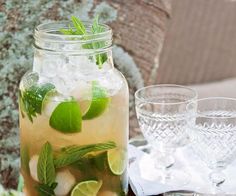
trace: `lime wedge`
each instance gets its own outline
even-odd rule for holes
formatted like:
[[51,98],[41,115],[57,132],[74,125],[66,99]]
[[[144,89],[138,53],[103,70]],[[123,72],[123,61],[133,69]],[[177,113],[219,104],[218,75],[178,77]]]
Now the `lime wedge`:
[[90,181],[84,181],[77,184],[73,189],[71,193],[71,196],[96,196],[98,192],[102,185],[102,181],[88,180]]
[[[92,100],[89,105],[87,110],[83,116],[82,119],[85,120],[89,120],[97,117],[101,115],[106,109],[109,103],[110,99],[107,95],[106,91],[102,87],[98,85],[98,83],[94,81],[92,84]],[[88,105],[87,103],[86,105]]]
[[108,151],[107,150],[107,154],[108,164],[110,169],[113,174],[117,175],[121,175],[124,171],[126,167],[126,162],[127,158],[126,155],[126,151],[122,149],[116,148],[117,149],[112,149]]
[[81,131],[82,117],[79,104],[75,100],[71,100],[69,101],[65,101],[58,104],[52,113],[49,122],[50,126],[55,129],[64,133],[72,133],[79,132]]

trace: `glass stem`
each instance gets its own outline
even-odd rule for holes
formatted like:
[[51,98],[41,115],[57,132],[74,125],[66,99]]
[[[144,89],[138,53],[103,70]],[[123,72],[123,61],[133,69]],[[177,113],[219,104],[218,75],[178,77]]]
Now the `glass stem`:
[[159,169],[167,169],[171,167],[175,162],[175,157],[173,156],[175,152],[175,149],[173,148],[167,148],[163,149],[154,149],[154,151],[152,151],[152,155],[155,161],[155,167]]
[[209,174],[209,178],[212,183],[213,187],[213,193],[216,194],[222,193],[221,186],[225,181],[225,175],[222,171],[222,168],[216,168]]
[[165,181],[170,179],[172,177],[171,174],[170,168],[174,165],[175,161],[174,155],[175,149],[173,148],[165,148],[161,149],[155,149],[155,150],[152,154],[155,161],[155,166],[157,169],[162,171],[162,182],[165,183]]

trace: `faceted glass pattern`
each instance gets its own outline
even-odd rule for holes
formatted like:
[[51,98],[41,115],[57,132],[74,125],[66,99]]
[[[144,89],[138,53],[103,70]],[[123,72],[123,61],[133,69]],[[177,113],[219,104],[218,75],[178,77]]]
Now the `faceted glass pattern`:
[[191,114],[191,120],[188,121],[192,146],[195,151],[199,156],[208,166],[212,171],[209,176],[209,178],[214,186],[213,189],[213,193],[223,194],[220,186],[224,183],[225,179],[224,173],[222,171],[235,159],[236,155],[236,99],[226,98],[207,98],[198,100],[194,103],[190,103],[187,107],[188,111],[192,111],[197,105],[197,112]]

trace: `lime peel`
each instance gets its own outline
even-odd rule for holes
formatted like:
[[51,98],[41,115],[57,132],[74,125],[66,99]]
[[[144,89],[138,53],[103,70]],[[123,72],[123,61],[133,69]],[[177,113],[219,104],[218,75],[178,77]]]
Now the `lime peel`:
[[71,196],[96,196],[100,189],[102,185],[102,181],[101,180],[99,181],[94,180],[90,180],[88,181],[84,181],[77,184],[73,189],[71,193]]
[[106,109],[110,101],[110,99],[111,98],[107,97],[107,92],[100,86],[98,84],[95,80],[92,84],[92,100],[90,105],[88,109],[85,113],[82,118],[84,120],[89,120],[97,117],[101,115]]
[[125,171],[127,159],[126,155],[126,151],[122,149],[116,148],[117,149],[112,149],[108,151],[107,150],[107,155],[108,165],[110,169],[111,172],[115,175],[121,175]]
[[55,129],[64,133],[72,133],[81,132],[82,118],[80,107],[76,100],[72,100],[70,101],[66,101],[62,102],[59,104],[57,106],[54,110],[50,118],[49,123],[51,127]]

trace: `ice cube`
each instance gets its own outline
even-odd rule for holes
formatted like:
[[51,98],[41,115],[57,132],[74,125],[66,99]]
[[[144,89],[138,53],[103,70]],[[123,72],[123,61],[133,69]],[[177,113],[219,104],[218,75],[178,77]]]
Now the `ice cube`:
[[78,81],[75,88],[72,90],[71,95],[72,96],[76,98],[78,100],[91,100],[92,96],[92,87],[91,83],[90,83],[83,81]]
[[57,184],[57,185],[54,191],[56,196],[63,196],[69,194],[70,190],[72,189],[76,182],[76,180],[75,178],[68,169],[66,170],[65,170],[57,172],[56,176],[55,181]]
[[39,156],[40,155],[33,155],[30,160],[29,163],[29,167],[31,176],[35,181],[39,181],[38,178],[37,171],[37,167]]
[[70,87],[66,84],[68,84],[68,80],[66,83],[65,79],[59,76],[55,77],[52,79],[53,83],[55,86],[57,91],[62,94],[64,95],[68,95],[69,91],[68,88]]
[[120,77],[120,76],[116,71],[112,70],[111,70],[107,72],[105,72],[103,77],[99,78],[98,77],[99,83],[100,85],[106,89],[108,96],[112,96],[116,94],[121,88],[123,84],[123,82]]
[[50,117],[52,113],[55,109],[62,101],[67,99],[68,98],[61,95],[57,92],[56,91],[52,91],[48,93],[47,93],[45,98],[44,98],[42,106],[42,110],[43,114],[44,114],[49,117]]

